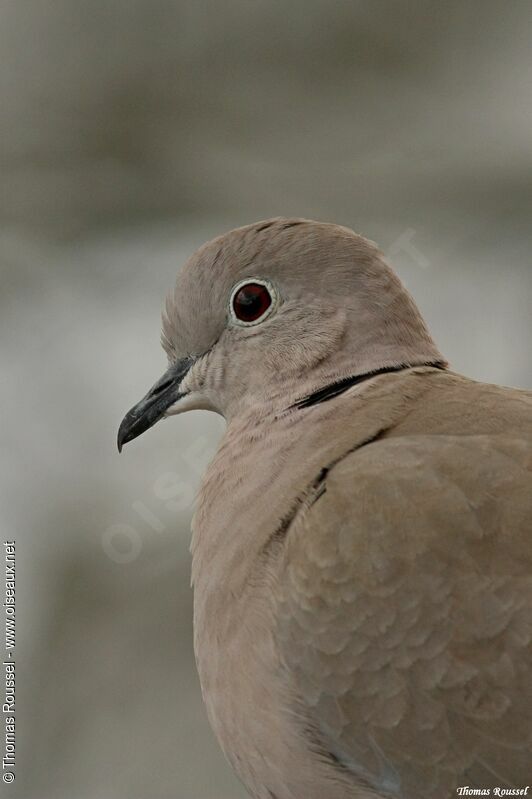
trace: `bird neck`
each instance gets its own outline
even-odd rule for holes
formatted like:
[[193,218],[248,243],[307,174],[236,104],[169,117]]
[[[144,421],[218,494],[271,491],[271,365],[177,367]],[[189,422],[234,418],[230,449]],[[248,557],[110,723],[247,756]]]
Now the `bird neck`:
[[192,574],[196,592],[204,600],[211,595],[217,602],[243,595],[267,542],[286,522],[322,469],[328,467],[348,452],[385,430],[391,430],[426,388],[428,384],[419,377],[436,370],[422,367],[378,376],[354,386],[332,399],[303,407],[291,406],[282,413],[260,411],[231,419],[219,448],[204,477],[194,520],[191,549],[193,557]]

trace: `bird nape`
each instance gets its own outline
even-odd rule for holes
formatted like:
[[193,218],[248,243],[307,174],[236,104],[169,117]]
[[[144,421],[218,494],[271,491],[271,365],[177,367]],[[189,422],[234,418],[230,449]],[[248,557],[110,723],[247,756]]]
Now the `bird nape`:
[[222,414],[227,422],[225,436],[203,479],[192,527],[195,651],[207,714],[228,759],[254,799],[447,799],[462,787],[523,793],[532,776],[532,393],[475,382],[449,370],[413,300],[373,243],[343,227],[300,219],[275,219],[236,229],[202,246],[181,270],[163,316],[163,344],[171,364],[163,377],[125,418],[119,431],[119,447],[164,417],[200,407]]

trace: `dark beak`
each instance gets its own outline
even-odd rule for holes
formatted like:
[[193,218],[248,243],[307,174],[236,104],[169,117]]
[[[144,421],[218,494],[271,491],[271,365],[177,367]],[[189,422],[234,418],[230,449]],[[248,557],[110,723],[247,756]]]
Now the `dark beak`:
[[117,439],[118,449],[120,453],[123,445],[137,437],[151,427],[163,417],[165,411],[180,398],[185,396],[187,392],[180,392],[181,382],[195,361],[191,358],[185,358],[172,365],[150,390],[125,416],[120,425]]

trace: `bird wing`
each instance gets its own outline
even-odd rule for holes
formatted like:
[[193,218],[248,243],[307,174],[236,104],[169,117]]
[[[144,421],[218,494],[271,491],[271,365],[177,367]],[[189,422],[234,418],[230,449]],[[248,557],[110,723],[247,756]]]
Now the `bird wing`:
[[532,442],[489,435],[464,437],[419,435],[384,439],[354,451],[319,476],[293,522],[284,541],[278,633],[280,647],[307,730],[318,742],[323,754],[364,783],[385,794],[410,799],[447,799],[458,785],[524,787],[532,778]]

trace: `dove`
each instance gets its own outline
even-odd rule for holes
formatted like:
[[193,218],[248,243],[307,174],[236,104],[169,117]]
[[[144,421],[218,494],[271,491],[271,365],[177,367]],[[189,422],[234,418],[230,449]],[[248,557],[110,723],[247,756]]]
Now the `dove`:
[[226,432],[203,478],[192,525],[192,580],[194,588],[194,648],[204,701],[211,726],[229,762],[254,799],[440,799],[497,789],[500,795],[525,795],[532,780],[532,392],[479,383],[453,372],[435,344],[416,305],[375,244],[342,226],[302,219],[275,218],[233,230],[199,248],[182,269],[164,310],[162,341],[170,365],[164,375],[126,415],[117,434],[119,449],[163,418],[192,409],[212,410],[226,418]]

